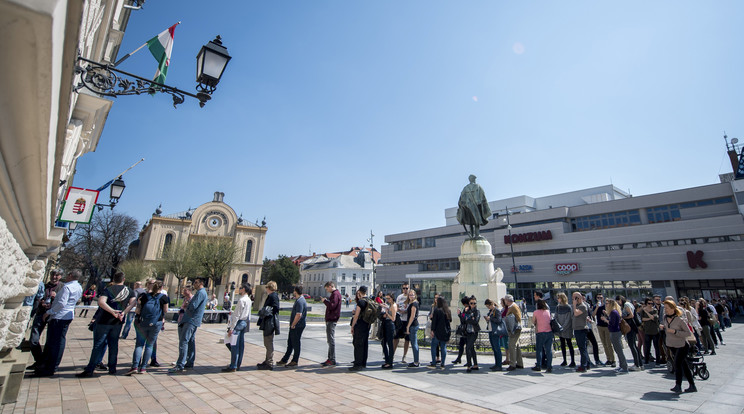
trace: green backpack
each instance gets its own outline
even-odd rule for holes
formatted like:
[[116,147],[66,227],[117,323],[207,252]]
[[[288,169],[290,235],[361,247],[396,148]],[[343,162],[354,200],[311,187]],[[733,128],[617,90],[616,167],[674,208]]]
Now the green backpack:
[[380,310],[379,304],[376,301],[372,300],[365,299],[367,306],[362,310],[361,317],[365,322],[371,325],[375,323],[379,316]]

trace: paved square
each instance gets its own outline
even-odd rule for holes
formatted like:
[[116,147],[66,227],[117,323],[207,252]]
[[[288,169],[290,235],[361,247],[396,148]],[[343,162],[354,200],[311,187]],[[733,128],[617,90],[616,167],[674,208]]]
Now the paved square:
[[[302,355],[299,368],[278,368],[273,371],[257,371],[254,366],[263,359],[264,352],[259,331],[255,328],[247,335],[243,371],[227,374],[219,372],[229,362],[229,353],[220,341],[224,334],[224,325],[202,325],[197,334],[197,368],[184,374],[167,375],[167,368],[177,355],[175,324],[169,324],[159,338],[158,354],[163,367],[148,370],[148,374],[129,377],[101,375],[93,378],[77,379],[74,374],[81,371],[89,359],[92,336],[83,319],[76,319],[71,326],[65,353],[58,375],[52,378],[24,378],[18,403],[2,406],[2,413],[152,413],[323,412],[483,412],[495,410],[508,413],[550,412],[593,413],[599,412],[700,413],[741,413],[744,408],[744,361],[739,357],[744,349],[744,332],[738,324],[723,333],[726,344],[718,349],[718,355],[706,358],[711,375],[708,381],[696,380],[699,393],[677,395],[669,392],[674,380],[662,367],[618,376],[611,368],[600,368],[581,375],[560,367],[554,358],[554,374],[536,373],[528,369],[495,373],[487,370],[466,374],[462,365],[436,370],[422,367],[430,361],[429,349],[420,349],[421,368],[408,369],[399,363],[393,371],[381,371],[382,356],[380,344],[371,340],[369,369],[357,374],[345,370],[353,355],[348,325],[340,324],[337,328],[337,356],[342,365],[335,368],[321,368],[318,363],[325,360],[326,350],[324,324],[310,323],[303,334]],[[119,369],[122,375],[130,365],[134,339],[120,340]],[[275,360],[279,360],[285,348],[286,330],[275,341]],[[493,363],[493,357],[481,355],[478,360],[484,369]],[[526,360],[527,369],[535,360]],[[401,348],[395,356],[400,362]],[[410,350],[406,360],[413,360]]]

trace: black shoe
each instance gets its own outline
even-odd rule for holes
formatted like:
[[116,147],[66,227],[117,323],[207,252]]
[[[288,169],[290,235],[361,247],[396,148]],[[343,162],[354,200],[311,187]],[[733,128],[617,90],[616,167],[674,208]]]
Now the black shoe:
[[438,363],[436,362],[432,362],[427,365],[429,367],[435,367],[433,368],[437,367]]
[[160,364],[155,360],[156,361],[152,361],[149,365],[152,367],[159,367],[162,365]]
[[509,371],[513,371],[517,369],[517,368],[513,366],[510,366],[505,370]]
[[524,366],[522,365],[516,365],[516,368],[519,369],[524,369]]
[[576,365],[574,361],[573,361],[567,366],[571,368],[577,367],[576,366]]
[[670,389],[670,391],[671,391],[678,394],[683,392],[680,385],[676,385],[676,386]]
[[461,359],[457,358],[459,359],[454,360],[452,363],[456,365],[456,364],[460,364],[461,363]]
[[565,366],[569,365],[566,363],[568,362],[564,360],[560,365],[561,366]]
[[273,365],[272,365],[261,363],[262,364],[257,364],[257,369],[260,370],[272,370],[274,369]]
[[362,370],[364,368],[360,366],[353,366],[348,368],[348,370],[352,372],[357,372]]
[[95,370],[100,371],[107,371],[109,370],[107,366],[108,365],[102,364],[104,363],[100,363],[96,365]]
[[236,370],[235,368],[231,368],[227,367],[228,368],[224,368],[220,371],[223,372],[227,373],[236,372]]
[[35,369],[39,368],[39,364],[37,362],[33,363],[33,364],[26,367],[26,370],[37,370]]
[[616,366],[616,362],[614,361],[613,360],[610,364],[611,367],[615,368]]
[[503,370],[501,366],[494,365],[489,368],[492,371],[501,371]]
[[109,371],[108,374],[109,375],[115,376],[117,372],[118,371],[113,370],[115,371]]
[[690,393],[697,392],[697,389],[695,385],[693,384],[688,387],[688,388],[683,391],[686,393]]
[[31,374],[32,377],[52,377],[54,374],[54,372],[46,371],[36,371]]
[[421,365],[417,362],[412,362],[407,365],[408,368],[416,368],[420,366]]
[[85,370],[81,372],[74,375],[76,376],[74,377],[83,378],[94,376],[92,371],[85,371]]
[[385,364],[381,366],[381,369],[387,369],[385,370],[393,369],[393,365],[391,364]]
[[537,372],[541,371],[541,367],[539,366],[535,366],[530,370],[535,371],[539,371]]
[[552,373],[552,367],[548,367],[546,370],[547,373]]
[[479,370],[479,369],[478,365],[473,365],[470,369],[475,371]]

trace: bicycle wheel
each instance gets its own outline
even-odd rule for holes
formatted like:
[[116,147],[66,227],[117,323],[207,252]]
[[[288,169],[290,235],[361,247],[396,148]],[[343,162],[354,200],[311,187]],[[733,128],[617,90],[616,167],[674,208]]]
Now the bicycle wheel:
[[710,375],[708,369],[707,371],[707,367],[701,367],[698,371],[698,375],[702,380],[706,380],[708,379]]

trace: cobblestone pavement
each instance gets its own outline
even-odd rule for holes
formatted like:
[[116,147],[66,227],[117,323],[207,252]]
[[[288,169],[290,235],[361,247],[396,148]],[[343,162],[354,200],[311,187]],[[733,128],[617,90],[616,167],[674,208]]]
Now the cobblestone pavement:
[[[128,339],[119,341],[119,376],[104,375],[80,379],[74,376],[87,364],[92,344],[92,333],[87,330],[87,320],[77,318],[72,324],[67,336],[67,346],[58,374],[51,378],[24,378],[17,403],[2,405],[2,413],[198,413],[320,412],[324,413],[375,412],[401,413],[406,412],[488,412],[483,408],[385,381],[351,373],[341,368],[322,369],[314,362],[301,359],[299,369],[277,369],[273,371],[257,371],[255,364],[263,360],[264,348],[246,342],[243,368],[239,372],[226,374],[220,371],[229,363],[229,352],[220,341],[224,334],[224,325],[203,325],[197,332],[197,351],[196,368],[183,374],[169,375],[166,371],[178,354],[176,325],[169,323],[158,338],[158,358],[164,367],[148,369],[147,375],[123,376],[130,366],[134,344],[134,328]],[[253,341],[260,340],[260,331],[255,329],[248,335]],[[286,330],[275,342],[283,345],[286,340]],[[277,346],[275,360],[279,360],[284,347]]]
[[[2,413],[171,412],[325,412],[463,412],[481,412],[495,410],[507,413],[549,412],[554,413],[638,412],[657,413],[742,413],[744,408],[744,360],[737,358],[744,350],[744,324],[737,324],[722,334],[727,345],[718,347],[718,355],[706,358],[711,375],[708,381],[696,380],[699,393],[677,395],[669,391],[674,381],[663,367],[617,375],[612,368],[598,368],[582,375],[558,366],[562,359],[554,359],[554,372],[550,374],[529,371],[535,360],[524,359],[527,369],[510,372],[489,372],[486,368],[493,363],[493,357],[479,355],[481,371],[467,374],[462,366],[450,366],[443,370],[423,367],[430,361],[429,349],[420,349],[421,368],[409,369],[398,363],[392,371],[381,371],[382,357],[380,344],[370,340],[369,369],[357,374],[345,370],[353,355],[348,325],[341,323],[337,328],[337,357],[341,365],[334,368],[319,368],[326,355],[325,331],[323,323],[310,323],[303,333],[301,361],[298,368],[278,368],[273,371],[257,371],[254,366],[264,358],[261,332],[254,328],[247,336],[243,371],[227,374],[219,372],[229,361],[229,352],[220,342],[224,334],[224,325],[203,325],[197,333],[197,369],[178,375],[168,375],[166,366],[177,357],[175,325],[169,324],[159,340],[159,358],[164,367],[150,370],[149,374],[130,377],[101,375],[93,378],[79,379],[73,376],[88,362],[92,337],[83,320],[76,320],[70,330],[66,352],[58,375],[52,378],[24,378],[18,403],[2,406]],[[119,368],[122,375],[129,366],[134,339],[120,340]],[[279,360],[285,348],[286,332],[275,339],[275,361]],[[402,348],[396,355],[396,362],[401,360]],[[413,357],[410,350],[406,361],[411,362]],[[450,354],[447,359],[451,362],[455,356]]]

